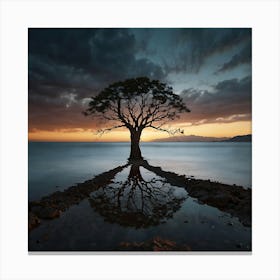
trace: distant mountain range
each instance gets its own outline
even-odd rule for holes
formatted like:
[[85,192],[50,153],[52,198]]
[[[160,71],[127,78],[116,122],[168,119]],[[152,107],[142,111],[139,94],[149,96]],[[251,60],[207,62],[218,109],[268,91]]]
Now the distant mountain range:
[[250,135],[246,135],[236,136],[231,138],[225,137],[208,137],[192,135],[188,135],[176,136],[166,138],[156,139],[152,140],[152,142],[251,142],[252,137],[251,133]]
[[236,136],[227,140],[224,141],[229,142],[252,142],[252,136],[251,134],[249,135]]

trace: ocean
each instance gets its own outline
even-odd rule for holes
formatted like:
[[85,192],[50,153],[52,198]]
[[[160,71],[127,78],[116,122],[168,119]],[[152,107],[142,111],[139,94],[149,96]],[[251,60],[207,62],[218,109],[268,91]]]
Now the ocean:
[[[58,190],[62,190],[72,185],[89,179],[101,173],[126,163],[130,150],[130,143],[105,143],[33,142],[29,142],[28,151],[28,184],[29,200],[39,199],[43,196]],[[246,188],[251,188],[252,143],[214,142],[187,143],[177,142],[173,143],[161,142],[146,142],[141,144],[142,155],[148,161],[150,165],[161,167],[164,171],[171,171],[181,175],[193,176],[198,179],[208,179],[228,184],[232,184],[240,185]]]
[[[251,188],[251,143],[141,143],[142,154],[152,168],[148,170],[145,165],[126,165],[131,143],[46,143],[30,142],[28,154],[28,187],[29,201],[38,200],[53,193],[58,195],[54,203],[65,203],[67,211],[62,211],[59,218],[42,220],[40,225],[29,232],[28,241],[29,251],[107,251],[130,250],[167,250],[218,251],[251,251],[251,226],[242,223],[242,215],[232,215],[217,208],[201,202],[176,182],[167,180],[157,167],[169,174],[185,175],[192,178],[209,180],[235,185]],[[79,184],[105,172],[101,178],[109,179],[106,184],[88,184],[85,190],[84,184]],[[83,196],[88,188],[90,192]]]

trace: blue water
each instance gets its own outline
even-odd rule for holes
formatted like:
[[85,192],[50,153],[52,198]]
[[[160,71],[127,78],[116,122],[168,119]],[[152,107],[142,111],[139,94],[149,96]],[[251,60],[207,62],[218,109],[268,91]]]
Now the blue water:
[[[79,182],[82,182],[110,169],[114,168],[125,163],[129,155],[130,143],[71,143],[29,142],[28,172],[29,194],[29,200],[39,199],[43,196],[58,190],[62,190]],[[213,180],[229,184],[234,184],[243,186],[247,188],[251,188],[251,143],[228,143],[224,142],[220,143],[206,142],[208,143],[141,143],[142,154],[151,166],[159,166],[166,171],[172,171],[178,174],[183,174],[197,178]]]

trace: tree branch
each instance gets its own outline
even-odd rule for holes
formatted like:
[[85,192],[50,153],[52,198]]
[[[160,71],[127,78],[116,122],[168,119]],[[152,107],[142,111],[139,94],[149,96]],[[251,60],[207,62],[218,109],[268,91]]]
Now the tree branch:
[[171,129],[164,128],[160,127],[163,125],[157,126],[150,125],[146,127],[150,127],[157,130],[164,132],[166,132],[171,135],[174,135],[178,133],[184,134],[184,130],[179,129],[181,128]]
[[107,133],[114,129],[121,128],[121,127],[125,127],[127,126],[123,124],[121,125],[117,125],[109,128],[103,129],[98,130],[96,134],[101,136],[105,133]]

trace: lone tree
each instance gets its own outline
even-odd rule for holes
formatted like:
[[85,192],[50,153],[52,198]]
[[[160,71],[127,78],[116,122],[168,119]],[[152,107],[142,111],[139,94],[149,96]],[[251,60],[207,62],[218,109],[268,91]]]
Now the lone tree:
[[170,129],[163,127],[167,122],[178,118],[180,113],[187,112],[191,112],[183,102],[181,97],[173,93],[172,87],[157,80],[151,80],[145,76],[133,79],[128,79],[124,81],[114,83],[105,88],[96,96],[91,98],[88,107],[84,113],[86,116],[91,115],[94,117],[101,117],[111,123],[111,127],[102,129],[98,131],[101,134],[105,133],[117,128],[125,127],[130,131],[131,147],[129,160],[134,160],[143,159],[139,145],[141,134],[144,128],[152,128],[158,130],[167,132],[173,135],[176,133],[183,133],[182,129]]

